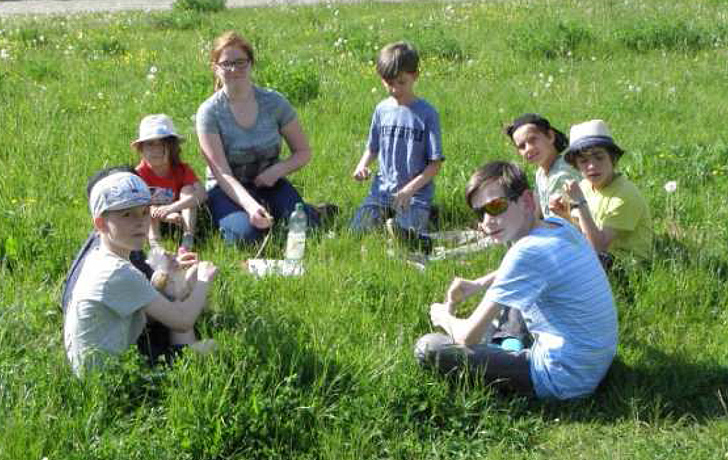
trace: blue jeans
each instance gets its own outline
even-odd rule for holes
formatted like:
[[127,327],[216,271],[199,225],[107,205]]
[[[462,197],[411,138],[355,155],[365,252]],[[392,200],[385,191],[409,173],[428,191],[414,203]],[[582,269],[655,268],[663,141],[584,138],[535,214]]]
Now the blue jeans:
[[390,214],[394,216],[395,221],[398,227],[407,230],[413,230],[418,233],[426,233],[429,221],[430,208],[421,204],[411,203],[407,211],[395,210],[390,203],[381,203],[370,194],[367,197],[364,202],[357,210],[350,224],[351,230],[362,232],[372,230],[374,227],[383,225],[385,220]]
[[[208,192],[208,203],[215,226],[219,228],[225,242],[230,244],[241,243],[253,243],[261,239],[268,230],[255,228],[251,223],[248,213],[234,202],[220,187],[217,185]],[[276,222],[287,219],[295,209],[295,205],[303,200],[291,183],[285,179],[280,179],[271,187],[257,187],[252,184],[244,185],[249,194],[271,214]],[[309,228],[316,228],[320,222],[319,214],[311,206],[305,205]]]

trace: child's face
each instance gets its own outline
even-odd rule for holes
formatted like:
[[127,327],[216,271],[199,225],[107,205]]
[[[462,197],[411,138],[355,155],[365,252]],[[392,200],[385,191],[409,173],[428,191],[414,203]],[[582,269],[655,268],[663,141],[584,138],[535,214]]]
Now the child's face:
[[406,102],[414,96],[413,88],[418,76],[417,73],[402,71],[395,78],[387,79],[382,78],[382,83],[387,92],[399,102]]
[[536,124],[525,124],[514,131],[512,136],[513,142],[520,156],[527,162],[531,164],[535,164],[545,168],[549,168],[553,162],[558,153],[554,146],[555,136],[553,131],[549,130],[547,135]]
[[141,154],[145,161],[152,167],[167,166],[169,161],[168,152],[165,143],[162,139],[154,139],[156,140],[143,141],[140,145]]
[[487,182],[474,193],[472,200],[472,205],[476,212],[482,212],[482,219],[479,228],[491,239],[497,243],[504,244],[510,241],[514,241],[528,233],[530,224],[529,215],[533,216],[533,206],[529,207],[527,192],[514,201],[507,198],[501,184],[492,180]]
[[603,147],[596,146],[588,149],[575,155],[575,162],[578,169],[584,178],[588,180],[595,189],[600,189],[610,184],[614,177],[614,166],[609,151]]
[[141,250],[146,242],[150,221],[149,205],[145,205],[117,211],[107,211],[100,217],[95,220],[97,229],[106,237],[105,239],[116,254],[128,256],[129,252]]

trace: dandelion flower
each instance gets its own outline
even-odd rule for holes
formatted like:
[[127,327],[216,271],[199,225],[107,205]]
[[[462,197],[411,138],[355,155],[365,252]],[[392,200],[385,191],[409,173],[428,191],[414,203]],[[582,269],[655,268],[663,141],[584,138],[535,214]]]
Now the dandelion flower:
[[0,59],[1,59],[5,60],[10,58],[10,56],[9,52],[5,49],[0,49]]
[[149,69],[149,73],[152,74],[156,74],[158,72],[158,68],[155,66],[151,66]]
[[664,188],[667,193],[674,193],[677,189],[677,181],[667,181],[669,182],[665,183]]

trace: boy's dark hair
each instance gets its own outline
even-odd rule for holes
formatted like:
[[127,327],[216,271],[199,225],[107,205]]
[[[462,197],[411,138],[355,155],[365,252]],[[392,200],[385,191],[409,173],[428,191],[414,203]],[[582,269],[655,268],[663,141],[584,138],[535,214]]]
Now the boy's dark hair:
[[507,198],[514,200],[518,199],[523,193],[530,188],[526,174],[516,165],[512,163],[503,161],[494,161],[486,164],[477,169],[472,175],[466,187],[466,201],[471,208],[475,208],[472,203],[473,195],[486,183],[493,180],[500,184]]
[[591,148],[596,147],[602,147],[608,152],[613,168],[616,168],[619,160],[624,153],[620,148],[610,144],[606,144],[602,145],[591,145],[582,149],[568,150],[564,156],[564,160],[574,168],[578,170],[577,161],[577,157]]
[[418,73],[419,57],[416,49],[410,43],[403,41],[388,44],[380,51],[376,65],[377,71],[381,78],[388,80],[396,78],[399,73],[403,72]]
[[515,119],[510,125],[505,128],[504,133],[513,140],[513,135],[516,130],[522,126],[529,124],[533,124],[542,132],[548,136],[549,129],[554,132],[554,146],[557,152],[562,153],[569,145],[569,138],[562,132],[553,127],[547,119],[536,113],[526,113]]
[[126,165],[116,166],[106,168],[96,172],[88,179],[87,184],[86,191],[87,199],[90,198],[90,194],[95,184],[99,182],[102,179],[108,176],[116,173],[125,172],[134,174],[138,175],[135,170],[131,167]]

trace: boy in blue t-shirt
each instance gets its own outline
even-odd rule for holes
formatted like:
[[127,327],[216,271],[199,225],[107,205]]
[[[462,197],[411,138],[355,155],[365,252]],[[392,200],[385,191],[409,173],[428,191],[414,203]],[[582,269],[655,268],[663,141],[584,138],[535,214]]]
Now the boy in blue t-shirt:
[[390,96],[378,104],[373,115],[366,148],[352,176],[358,181],[365,181],[372,175],[368,165],[377,157],[380,171],[375,175],[369,194],[354,216],[350,226],[355,230],[364,231],[381,224],[393,213],[395,225],[400,229],[420,233],[426,232],[434,190],[433,178],[438,172],[443,159],[439,116],[435,108],[414,94],[413,87],[419,75],[418,70],[419,58],[417,52],[408,42],[398,42],[385,46],[380,52],[377,64],[377,71]]

